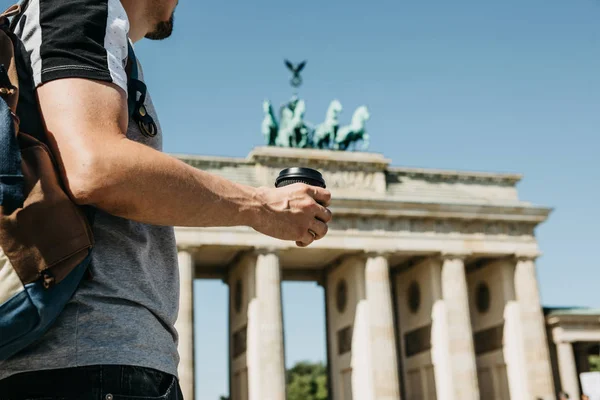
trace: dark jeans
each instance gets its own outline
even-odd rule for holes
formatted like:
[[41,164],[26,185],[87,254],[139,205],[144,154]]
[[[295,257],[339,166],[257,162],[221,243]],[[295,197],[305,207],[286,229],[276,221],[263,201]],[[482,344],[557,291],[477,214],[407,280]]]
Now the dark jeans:
[[0,381],[0,399],[5,400],[169,400],[184,400],[177,377],[151,369],[139,367],[114,365],[94,366],[31,372],[18,374]]

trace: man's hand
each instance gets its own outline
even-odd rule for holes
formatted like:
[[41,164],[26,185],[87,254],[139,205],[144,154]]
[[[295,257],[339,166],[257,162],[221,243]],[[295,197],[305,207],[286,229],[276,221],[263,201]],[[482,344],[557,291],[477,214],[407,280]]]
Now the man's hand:
[[329,191],[323,188],[298,183],[276,189],[270,188],[260,188],[258,192],[258,199],[262,206],[252,226],[257,231],[278,239],[295,241],[298,246],[305,247],[309,245],[315,240],[319,240],[327,234],[328,228],[327,224],[332,218],[331,211],[327,208],[330,203],[331,195]]

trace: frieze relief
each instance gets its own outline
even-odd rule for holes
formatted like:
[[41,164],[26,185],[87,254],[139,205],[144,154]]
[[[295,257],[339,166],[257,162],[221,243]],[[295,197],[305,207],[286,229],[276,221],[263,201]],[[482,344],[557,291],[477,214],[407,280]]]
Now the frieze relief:
[[371,190],[377,190],[376,179],[375,173],[372,173],[360,171],[339,171],[335,172],[324,172],[323,175],[328,187],[334,189],[348,189]]
[[[328,189],[347,190],[373,192],[385,192],[385,177],[382,172],[371,172],[352,170],[334,170],[320,169]],[[262,171],[258,173],[266,185],[271,184],[278,175],[282,168],[262,167]]]
[[497,174],[475,173],[464,173],[449,171],[419,170],[412,171],[408,169],[393,169],[387,171],[388,183],[393,184],[401,183],[405,178],[413,180],[420,180],[435,184],[443,184],[441,183],[456,184],[460,183],[507,187],[513,187],[521,180],[521,176],[516,174]]
[[534,231],[536,224],[521,222],[462,220],[455,219],[407,218],[363,217],[357,217],[337,216],[330,223],[330,229],[337,230],[373,231],[390,232],[400,232],[442,234],[467,234],[469,235],[480,234],[491,236],[534,236]]

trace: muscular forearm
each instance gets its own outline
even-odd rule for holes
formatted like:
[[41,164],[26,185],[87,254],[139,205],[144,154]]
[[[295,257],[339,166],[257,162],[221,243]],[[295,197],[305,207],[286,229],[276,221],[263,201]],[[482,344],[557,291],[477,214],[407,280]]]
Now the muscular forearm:
[[327,190],[307,185],[295,184],[280,188],[255,188],[238,184],[194,168],[183,162],[140,143],[129,140],[126,136],[128,122],[126,93],[111,84],[76,78],[54,80],[39,87],[37,91],[48,140],[64,180],[65,188],[78,204],[95,206],[111,214],[132,220],[156,225],[209,227],[214,226],[249,226],[266,235],[283,240],[293,240],[300,246],[306,246],[327,234],[327,224],[331,218],[331,212],[327,209],[331,196]]
[[138,143],[123,138],[106,144],[106,151],[100,152],[103,156],[93,163],[92,174],[87,185],[88,189],[78,196],[80,203],[93,205],[114,215],[150,224],[182,226],[227,226],[246,225],[251,226],[261,207],[260,202],[257,198],[258,190],[194,168],[175,158]]

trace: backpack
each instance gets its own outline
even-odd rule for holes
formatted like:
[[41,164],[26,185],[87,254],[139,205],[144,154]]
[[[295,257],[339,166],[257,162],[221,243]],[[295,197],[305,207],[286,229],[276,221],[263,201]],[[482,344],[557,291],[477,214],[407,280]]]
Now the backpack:
[[[27,4],[27,0],[13,6],[0,15],[0,360],[6,360],[39,339],[52,325],[84,278],[92,279],[90,261],[95,242],[92,231],[94,212],[93,208],[77,205],[66,191],[57,165],[43,134],[21,131],[17,109],[19,101],[19,83],[29,83],[24,77],[30,75],[30,68],[20,65],[17,57],[25,50],[22,42],[14,33],[15,22],[22,14]],[[130,42],[128,62],[128,100],[129,116],[148,134],[156,133],[156,125],[143,106],[146,88],[143,82],[137,80],[137,62]]]

